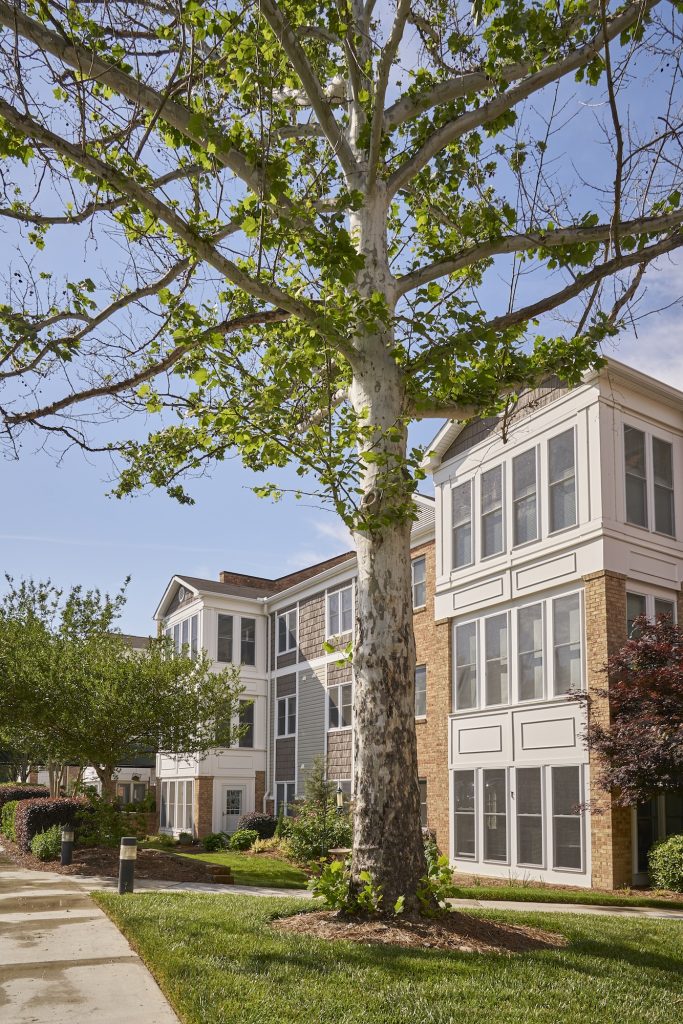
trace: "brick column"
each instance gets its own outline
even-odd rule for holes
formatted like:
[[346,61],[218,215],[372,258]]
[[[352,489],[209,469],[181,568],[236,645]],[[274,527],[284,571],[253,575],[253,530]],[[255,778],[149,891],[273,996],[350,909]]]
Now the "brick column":
[[266,785],[266,775],[264,771],[255,771],[255,797],[254,808],[257,813],[264,813],[265,783]]
[[214,778],[210,776],[200,777],[194,779],[194,830],[196,838],[202,838],[213,832],[213,788]]
[[[592,699],[591,714],[592,720],[608,724],[610,715],[608,698],[597,695],[597,690],[607,688],[606,664],[609,658],[620,649],[626,639],[626,579],[624,575],[603,570],[584,577],[585,593],[587,687]],[[590,787],[589,796],[591,819],[592,884],[596,888],[612,889],[632,882],[632,862],[631,809],[614,806],[611,796],[598,787],[595,782],[601,766],[592,752],[590,758]]]

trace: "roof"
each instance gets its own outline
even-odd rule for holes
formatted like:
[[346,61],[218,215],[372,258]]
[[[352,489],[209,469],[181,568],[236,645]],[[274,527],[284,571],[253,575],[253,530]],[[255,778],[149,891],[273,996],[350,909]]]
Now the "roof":
[[138,649],[143,650],[149,647],[151,636],[144,636],[128,634],[120,634],[121,637],[127,645],[134,649]]

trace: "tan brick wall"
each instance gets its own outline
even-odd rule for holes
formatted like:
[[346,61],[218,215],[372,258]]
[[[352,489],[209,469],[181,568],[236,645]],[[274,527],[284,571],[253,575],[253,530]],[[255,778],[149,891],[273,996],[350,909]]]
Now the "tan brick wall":
[[255,796],[254,807],[256,812],[260,813],[264,812],[264,803],[266,783],[266,775],[265,771],[255,771]]
[[416,723],[419,777],[427,782],[428,827],[435,830],[438,845],[445,854],[449,849],[448,717],[451,710],[451,672],[450,631],[448,620],[434,621],[435,570],[435,542],[431,541],[411,551],[412,559],[424,556],[426,563],[426,608],[414,612],[414,629],[416,645],[416,664],[427,666],[427,717]]
[[194,785],[194,831],[196,837],[202,838],[209,834],[213,831],[213,790],[214,778],[209,776],[195,778]]
[[[610,715],[608,699],[595,691],[607,688],[606,662],[626,640],[626,577],[620,574],[601,571],[584,577],[585,593],[587,687],[592,698],[591,712],[592,720],[607,723]],[[614,807],[611,797],[598,787],[595,781],[599,773],[599,763],[592,753],[590,759],[590,790],[592,887],[611,889],[632,883],[632,870],[631,809]]]
[[327,771],[329,779],[352,779],[352,746],[353,738],[352,729],[346,730],[334,730],[328,732],[327,753]]
[[323,644],[325,640],[325,594],[323,590],[303,600],[299,603],[299,656],[301,660],[310,660],[324,655]]

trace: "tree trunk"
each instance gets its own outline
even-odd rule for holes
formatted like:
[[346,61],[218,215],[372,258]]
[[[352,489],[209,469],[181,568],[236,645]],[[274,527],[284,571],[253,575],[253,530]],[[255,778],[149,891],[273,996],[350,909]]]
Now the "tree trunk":
[[96,765],[95,769],[101,784],[101,795],[103,799],[113,803],[115,799],[116,791],[116,785],[115,781],[112,777],[114,773],[115,766],[107,766],[97,767]]
[[[361,460],[362,509],[367,515],[367,526],[354,531],[358,562],[354,656],[354,832],[351,883],[358,888],[360,872],[367,871],[383,891],[382,910],[390,915],[399,896],[405,897],[405,912],[419,913],[418,886],[427,871],[421,831],[414,704],[415,647],[413,630],[410,545],[412,488],[405,469],[407,443],[406,398],[392,349],[393,330],[390,324],[371,333],[362,333],[353,341],[356,352],[350,398],[365,430],[359,445]],[[393,314],[393,284],[386,253],[386,201],[381,193],[352,219],[351,226],[366,262],[356,284],[361,295],[368,298],[378,293],[385,297],[390,318]],[[363,453],[372,452],[371,461],[363,461]]]

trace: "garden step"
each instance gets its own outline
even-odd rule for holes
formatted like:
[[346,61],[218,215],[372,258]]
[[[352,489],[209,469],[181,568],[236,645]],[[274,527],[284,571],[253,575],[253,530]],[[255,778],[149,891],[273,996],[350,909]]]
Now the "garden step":
[[208,873],[212,882],[216,884],[235,884],[234,877],[230,868],[222,866],[213,866],[209,869]]

